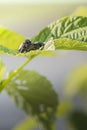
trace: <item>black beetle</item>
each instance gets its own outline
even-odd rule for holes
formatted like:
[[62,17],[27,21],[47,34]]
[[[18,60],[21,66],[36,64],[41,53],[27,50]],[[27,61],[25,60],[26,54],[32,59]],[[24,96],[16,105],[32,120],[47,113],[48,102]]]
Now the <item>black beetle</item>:
[[31,51],[31,50],[35,50],[39,49],[44,46],[44,43],[41,42],[33,43],[28,39],[26,39],[26,40],[22,42],[19,48],[19,52],[21,53],[25,53]]

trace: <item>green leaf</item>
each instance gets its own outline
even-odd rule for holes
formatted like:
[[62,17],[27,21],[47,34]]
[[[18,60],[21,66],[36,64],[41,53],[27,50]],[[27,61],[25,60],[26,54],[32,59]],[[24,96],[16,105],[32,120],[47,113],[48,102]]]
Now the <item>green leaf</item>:
[[9,49],[6,47],[2,45],[0,45],[0,54],[5,54],[16,55],[18,51],[16,50]]
[[[50,38],[56,39],[62,37],[66,36],[68,32],[68,34],[70,34],[74,33],[75,34],[77,32],[79,36],[79,31],[80,32],[81,33],[83,34],[80,34],[81,37],[81,35],[83,36],[85,35],[85,31],[87,35],[86,29],[87,27],[87,17],[77,16],[69,16],[67,17],[66,17],[56,21],[49,25],[44,29],[36,36],[33,38],[32,37],[32,41],[37,42],[35,41],[39,41],[46,42],[50,40]],[[83,29],[83,32],[81,32],[80,31],[82,31]],[[83,33],[84,32],[84,35]]]
[[[69,39],[79,40],[80,39],[81,40],[80,38],[83,38],[85,36],[87,37],[87,27],[81,27],[81,28],[73,30],[69,32],[62,35],[62,37],[71,38]],[[82,41],[83,40],[85,39],[82,39]]]
[[86,36],[82,36],[76,39],[79,41],[83,41],[87,43],[87,34]]
[[14,32],[10,30],[3,27],[0,27],[0,53],[7,54],[5,53],[9,54],[13,53],[11,54],[17,53],[18,48],[21,43],[25,38],[25,37]]
[[41,52],[40,50],[32,51],[25,54],[26,53],[21,54],[20,52],[18,55],[18,50],[19,46],[21,43],[25,38],[25,37],[18,34],[14,32],[9,30],[2,27],[0,27],[0,38],[1,36],[0,41],[0,54],[7,54],[21,56],[26,56],[30,58],[31,56],[31,60],[33,56],[34,57],[38,55],[46,56],[53,55],[54,55],[53,52],[49,51],[45,51]]
[[[86,46],[87,42],[87,17],[77,16],[69,16],[52,23],[52,24],[49,25],[44,29],[35,37],[31,40],[35,42],[37,41],[41,41],[45,43],[44,51],[45,50],[49,50],[62,49],[66,49],[83,50],[87,50],[87,44]],[[47,29],[47,34],[46,32]]]
[[[56,50],[54,49],[60,49],[60,45],[59,48],[56,44],[57,48],[56,48],[54,43],[53,45],[53,41],[56,39],[61,39],[61,45],[62,43],[61,49],[64,49],[64,45],[66,49],[70,49],[72,48],[66,48],[65,43],[65,42],[63,43],[62,39],[66,39],[65,38],[74,40],[76,41],[67,41],[69,42],[68,45],[69,47],[69,44],[75,47],[72,49],[78,50],[85,50],[83,46],[84,46],[85,43],[87,43],[87,17],[77,16],[69,16],[64,18],[63,18],[52,23],[46,27],[42,30],[41,30],[39,34],[32,38],[31,39],[32,42],[37,42],[39,41],[44,42],[45,46],[44,46],[43,50],[47,51],[48,50],[52,50],[50,51]],[[19,46],[21,43],[25,38],[25,37],[18,34],[16,34],[16,33],[2,27],[0,27],[0,53],[16,55],[18,51]],[[21,55],[24,56],[26,56],[26,54]],[[82,44],[79,43],[82,42]],[[74,46],[75,44],[77,46]],[[33,53],[35,52],[36,54],[35,50]],[[20,55],[21,54],[17,55],[20,56]],[[44,53],[46,54],[45,51]],[[57,42],[55,43],[57,44]],[[73,43],[74,45],[72,45]],[[79,46],[80,44],[80,48]]]
[[25,112],[34,116],[37,116],[40,121],[41,123],[42,121],[43,126],[48,129],[50,128],[51,129],[53,123],[56,118],[56,111],[58,104],[58,97],[56,93],[52,87],[52,84],[43,76],[34,71],[24,70],[17,73],[17,75],[5,86],[6,90],[11,97],[13,97],[13,98],[17,105],[18,106],[25,111]]
[[[6,90],[8,90],[9,94],[14,97],[14,96],[16,97],[14,98],[19,98],[15,96],[16,94],[19,94],[19,96],[21,95],[20,99],[21,98],[23,98],[23,100],[28,99],[26,100],[26,104],[26,105],[22,107],[27,107],[25,106],[28,104],[29,104],[29,102],[27,102],[27,100],[30,100],[30,103],[31,103],[35,102],[33,103],[38,104],[42,103],[43,105],[43,103],[48,105],[49,106],[53,106],[57,105],[57,96],[55,92],[52,87],[51,83],[43,76],[42,76],[36,72],[34,71],[24,70],[26,71],[22,71],[18,73],[15,77],[13,77],[12,81],[6,86]],[[20,106],[20,102],[18,101],[19,105]],[[25,111],[27,111],[26,108],[25,109]],[[22,104],[21,104],[21,105],[24,105]],[[24,102],[21,102],[22,103]]]
[[1,81],[5,71],[5,66],[1,60],[0,61],[0,81]]
[[47,41],[52,37],[51,34],[51,29],[48,27],[44,28],[44,29],[40,31],[40,33],[31,39],[33,43],[34,42],[39,41],[43,42]]
[[55,49],[59,49],[70,50],[82,50],[87,51],[87,43],[85,42],[74,40],[66,38],[58,38],[60,39],[56,39],[53,41],[55,46]]
[[47,51],[43,50],[38,50],[34,51],[31,51],[27,53],[23,54],[25,53],[20,53],[16,55],[19,56],[26,56],[28,58],[32,59],[37,56],[55,56],[56,54],[57,53],[50,51],[52,50],[45,50]]

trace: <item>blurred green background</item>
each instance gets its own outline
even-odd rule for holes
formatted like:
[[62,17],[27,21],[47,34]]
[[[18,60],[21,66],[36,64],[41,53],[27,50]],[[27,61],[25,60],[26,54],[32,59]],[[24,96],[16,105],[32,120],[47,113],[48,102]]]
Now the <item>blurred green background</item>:
[[[87,14],[87,1],[85,0],[65,0],[67,1],[61,0],[45,0],[40,1],[30,0],[19,0],[21,1],[15,0],[3,0],[1,1],[0,2],[0,25],[10,29],[27,37],[31,37],[35,35],[43,28],[47,25],[54,21],[58,19],[72,14],[73,15],[82,15],[86,16]],[[72,68],[81,64],[87,63],[86,61],[87,57],[87,53],[85,52],[70,51],[67,55],[66,52],[61,59],[61,57],[51,58],[38,58],[34,60],[36,61],[31,62],[29,66],[27,66],[27,68],[34,69],[41,73],[42,74],[48,77],[48,78],[53,84],[56,91],[56,92],[60,92],[59,95],[61,99],[61,95],[60,86],[64,85],[63,84],[62,82],[68,74],[72,69]],[[25,114],[22,111],[15,107],[14,103],[12,101],[4,91],[0,96],[0,130],[10,130],[23,119],[25,118]],[[23,58],[17,59],[10,57],[4,56],[0,57],[2,58],[7,67],[7,71],[9,71],[16,68],[22,63],[24,59]],[[61,119],[60,119],[56,127],[60,130],[67,130],[66,124],[65,126],[64,124],[64,119],[61,123]],[[38,68],[38,64],[39,62],[39,66]],[[63,90],[62,86],[61,89]],[[54,69],[55,66],[55,71]]]
[[31,37],[35,35],[45,26],[56,20],[60,18],[71,14],[80,6],[86,6],[86,2],[85,4],[83,0],[83,3],[73,2],[73,3],[71,2],[67,3],[67,1],[62,3],[59,2],[55,3],[50,2],[46,3],[45,2],[42,4],[38,2],[39,3],[34,2],[36,3],[31,2],[31,4],[25,4],[27,3],[21,4],[22,3],[17,4],[16,2],[12,3],[7,3],[0,4],[0,25],[4,26],[17,32],[26,36],[27,37]]

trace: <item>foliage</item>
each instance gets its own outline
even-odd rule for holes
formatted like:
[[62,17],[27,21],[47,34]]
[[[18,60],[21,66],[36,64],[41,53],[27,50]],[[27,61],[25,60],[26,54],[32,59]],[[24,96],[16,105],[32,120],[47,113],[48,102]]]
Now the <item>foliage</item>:
[[[39,34],[32,38],[31,37],[32,42],[36,42],[39,41],[44,42],[45,46],[48,46],[46,45],[53,46],[54,46],[54,49],[68,49],[66,46],[65,42],[61,41],[63,40],[67,42],[67,44],[74,44],[76,41],[76,47],[70,46],[69,49],[74,49],[82,50],[86,50],[86,48],[87,48],[85,44],[87,43],[87,17],[79,16],[70,16],[63,18],[54,22],[46,27],[42,30],[41,30]],[[14,32],[9,30],[2,27],[0,27],[0,53],[8,54],[13,55],[19,55],[21,54],[18,54],[18,48],[20,44],[25,38],[25,37],[18,34]],[[56,48],[54,43],[55,41],[56,38],[56,44],[58,44],[62,43],[63,48],[58,47]],[[49,47],[45,47],[42,49],[46,51],[49,50]],[[50,50],[53,50],[53,48],[50,47]],[[24,56],[27,54],[25,54],[21,55]],[[49,45],[49,41],[50,43],[50,45]],[[73,40],[70,40],[71,39]],[[83,47],[84,46],[86,47]]]
[[38,118],[42,123],[47,130],[50,129],[51,124],[54,122],[55,117],[55,113],[58,103],[58,99],[57,95],[53,89],[51,83],[44,77],[40,75],[36,72],[27,70],[22,70],[7,84],[6,89],[6,90],[10,96],[14,99],[17,105],[18,106],[23,109],[26,113],[35,116],[39,117]]
[[[44,43],[44,47],[43,50],[39,50],[31,51],[27,53],[19,53],[18,50],[20,43],[26,39],[25,37],[18,34],[2,27],[0,27],[0,54],[7,54],[15,56],[25,56],[27,60],[20,66],[15,70],[9,73],[7,77],[3,78],[5,71],[5,65],[0,60],[0,91],[5,90],[9,95],[9,96],[13,98],[16,105],[26,112],[29,117],[30,115],[30,118],[21,125],[20,125],[14,129],[18,130],[22,130],[33,129],[37,127],[37,123],[42,129],[49,130],[54,130],[55,128],[55,121],[59,118],[66,115],[64,114],[68,112],[70,119],[74,121],[74,127],[78,130],[79,130],[77,119],[77,117],[83,118],[86,119],[83,115],[75,113],[76,114],[70,115],[69,115],[71,110],[71,105],[73,108],[73,105],[68,102],[64,101],[60,104],[59,98],[57,94],[49,80],[48,80],[43,76],[34,71],[26,70],[24,70],[24,67],[35,57],[39,55],[42,56],[54,56],[55,54],[54,50],[63,49],[72,50],[80,50],[87,51],[87,17],[79,16],[69,16],[64,18],[63,18],[54,22],[46,27],[42,30],[41,30],[39,34],[32,38],[31,39],[32,42],[36,42],[40,41]],[[86,69],[79,69],[72,74],[75,76],[71,76],[70,81],[67,82],[67,85],[64,92],[70,94],[69,96],[76,93],[86,85],[87,73],[86,75],[87,67],[84,68]],[[32,118],[34,122],[32,124]],[[84,128],[85,130],[85,127],[81,127]],[[78,76],[81,75],[80,77]]]

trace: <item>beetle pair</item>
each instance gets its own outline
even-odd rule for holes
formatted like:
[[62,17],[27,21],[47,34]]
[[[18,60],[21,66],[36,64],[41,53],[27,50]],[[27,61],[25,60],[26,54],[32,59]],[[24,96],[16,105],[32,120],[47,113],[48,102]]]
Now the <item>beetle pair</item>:
[[28,52],[32,50],[36,50],[42,48],[44,45],[45,44],[41,42],[33,43],[28,39],[27,39],[20,45],[19,50],[20,53],[24,53]]

